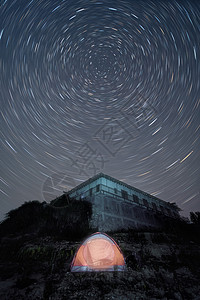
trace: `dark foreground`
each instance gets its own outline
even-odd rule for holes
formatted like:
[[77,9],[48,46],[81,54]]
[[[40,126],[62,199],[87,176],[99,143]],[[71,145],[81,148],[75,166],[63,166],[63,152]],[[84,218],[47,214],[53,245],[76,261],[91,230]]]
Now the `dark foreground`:
[[156,232],[139,232],[130,231],[122,233],[110,233],[122,250],[126,259],[127,269],[125,272],[101,273],[70,273],[70,266],[73,256],[80,242],[72,242],[65,240],[59,240],[52,237],[40,237],[27,234],[28,235],[3,237],[1,240],[0,273],[0,300],[6,299],[10,300],[37,299],[112,299],[181,299],[200,299],[200,246],[198,242],[188,239],[184,240],[184,235]]

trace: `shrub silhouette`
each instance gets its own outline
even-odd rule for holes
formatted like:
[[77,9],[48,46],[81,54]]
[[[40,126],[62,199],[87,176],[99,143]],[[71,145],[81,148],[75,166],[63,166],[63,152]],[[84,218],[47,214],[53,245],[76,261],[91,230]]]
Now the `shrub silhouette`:
[[91,217],[92,213],[92,206],[90,202],[86,201],[80,201],[72,199],[66,198],[64,194],[63,196],[58,199],[50,204],[44,203],[46,202],[41,203],[38,201],[34,201],[26,202],[18,208],[10,211],[7,215],[5,220],[0,224],[0,235],[1,237],[5,236],[9,234],[30,234],[49,235],[53,236],[66,238],[74,240],[75,239],[80,238],[87,234],[89,229],[89,221]]
[[193,224],[200,225],[200,212],[190,212],[190,217],[191,221]]

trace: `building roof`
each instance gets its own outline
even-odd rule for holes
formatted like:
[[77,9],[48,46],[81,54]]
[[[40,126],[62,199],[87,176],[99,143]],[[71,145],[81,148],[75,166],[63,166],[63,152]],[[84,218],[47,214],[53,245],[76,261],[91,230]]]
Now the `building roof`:
[[160,199],[152,195],[138,189],[121,181],[103,173],[99,173],[85,181],[72,189],[70,191],[66,192],[66,194],[70,194],[86,186],[92,182],[98,179],[103,177],[104,178],[117,183],[117,184],[121,184],[121,185],[126,187],[139,193],[144,195],[145,196],[151,197],[151,198],[169,205],[172,206],[172,204],[163,200]]

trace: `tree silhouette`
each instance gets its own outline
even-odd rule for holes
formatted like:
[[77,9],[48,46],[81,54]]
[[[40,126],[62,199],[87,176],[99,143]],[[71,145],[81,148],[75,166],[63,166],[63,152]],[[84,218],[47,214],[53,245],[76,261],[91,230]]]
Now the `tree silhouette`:
[[200,225],[200,212],[190,212],[190,218],[192,223]]

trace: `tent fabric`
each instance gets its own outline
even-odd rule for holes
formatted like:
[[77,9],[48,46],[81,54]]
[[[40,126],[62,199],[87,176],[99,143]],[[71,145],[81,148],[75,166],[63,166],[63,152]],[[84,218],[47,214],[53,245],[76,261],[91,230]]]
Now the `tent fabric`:
[[123,271],[125,268],[125,261],[122,253],[119,247],[113,239],[106,234],[97,232],[86,239],[80,246],[75,255],[71,265],[71,272],[95,271]]

